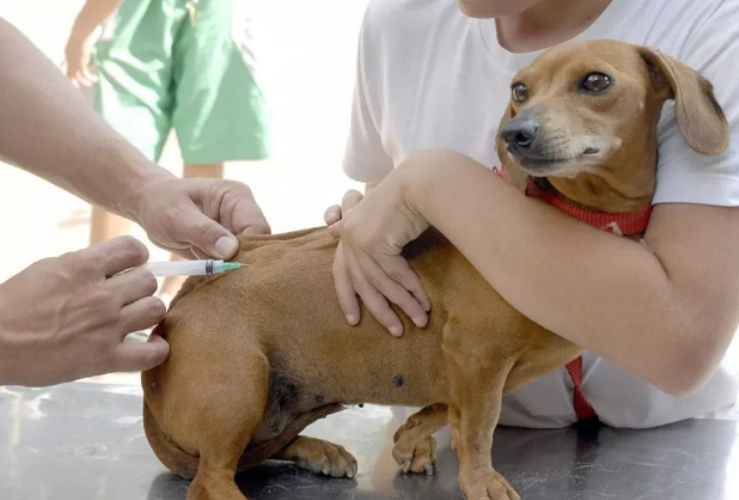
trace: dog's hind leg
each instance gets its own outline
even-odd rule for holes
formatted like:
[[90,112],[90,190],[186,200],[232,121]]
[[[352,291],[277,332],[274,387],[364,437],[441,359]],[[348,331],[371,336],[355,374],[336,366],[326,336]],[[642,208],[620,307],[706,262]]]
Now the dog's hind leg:
[[[189,403],[191,419],[182,430],[200,455],[197,473],[188,491],[187,500],[244,500],[244,496],[239,490],[235,482],[235,476],[239,460],[260,424],[266,407],[269,379],[269,362],[258,349],[244,351],[240,349],[236,362],[212,364],[207,366],[207,373],[197,373],[198,391],[190,394]],[[234,391],[233,380],[239,380],[241,385]]]
[[448,423],[448,408],[446,404],[435,404],[426,407],[409,417],[406,421],[397,431],[394,436],[394,444],[392,452],[394,458],[404,473],[413,472],[421,473],[425,472],[428,475],[433,475],[435,470],[437,442],[432,435]]
[[341,446],[319,439],[303,436],[299,436],[272,458],[293,462],[299,467],[317,473],[337,477],[344,477],[353,478],[357,472],[357,463],[355,458]]
[[468,500],[521,500],[508,481],[494,470],[491,456],[494,431],[500,416],[504,386],[508,375],[514,363],[510,358],[494,354],[484,348],[474,351],[467,349],[457,349],[444,345],[444,351],[448,368],[450,387],[449,421],[454,446],[459,459],[459,476],[460,486]]

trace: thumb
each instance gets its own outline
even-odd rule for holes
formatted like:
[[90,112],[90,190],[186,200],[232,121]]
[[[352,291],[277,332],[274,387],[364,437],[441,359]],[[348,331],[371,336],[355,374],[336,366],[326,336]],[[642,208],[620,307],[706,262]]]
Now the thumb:
[[232,233],[215,221],[214,221],[195,208],[192,212],[187,214],[184,220],[188,221],[188,225],[184,229],[182,236],[183,241],[213,257],[226,260],[232,258],[237,252],[239,248],[239,244],[238,240]]
[[331,225],[341,220],[342,216],[342,210],[341,206],[337,205],[333,205],[327,209],[324,214],[324,220],[327,225]]
[[328,231],[332,236],[336,238],[341,238],[344,223],[343,219],[328,226]]
[[155,367],[165,361],[169,354],[169,345],[165,340],[157,336],[153,336],[149,342],[143,343],[123,343],[119,344],[114,355],[113,364],[114,371],[127,372],[131,372],[144,371]]

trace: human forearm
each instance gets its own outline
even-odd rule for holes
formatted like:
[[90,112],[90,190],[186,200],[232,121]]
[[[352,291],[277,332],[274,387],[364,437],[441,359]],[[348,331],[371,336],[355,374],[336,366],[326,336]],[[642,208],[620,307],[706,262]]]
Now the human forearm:
[[0,150],[1,157],[91,202],[130,217],[132,201],[142,185],[152,179],[170,174],[145,159],[137,150],[111,129],[45,56],[33,46],[31,42],[7,22],[0,19],[0,64],[13,70],[0,73]]
[[97,27],[101,25],[115,10],[121,4],[123,0],[87,0],[75,20],[71,32],[71,38],[78,37],[85,38],[91,35]]
[[[725,351],[736,325],[737,290],[717,263],[726,263],[727,256],[715,259],[702,250],[674,244],[672,237],[664,237],[664,210],[656,209],[645,240],[651,248],[636,242],[601,232],[572,219],[536,200],[524,197],[517,190],[471,160],[454,153],[431,151],[415,156],[412,161],[401,167],[407,170],[409,203],[429,222],[449,238],[506,300],[532,320],[586,348],[594,351],[669,392],[680,394],[690,391],[712,371]],[[706,280],[706,276],[723,276],[718,280]]]

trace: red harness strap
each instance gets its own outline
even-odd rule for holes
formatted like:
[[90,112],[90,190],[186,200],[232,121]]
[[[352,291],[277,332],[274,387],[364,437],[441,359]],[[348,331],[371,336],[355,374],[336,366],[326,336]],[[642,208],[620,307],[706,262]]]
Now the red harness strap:
[[[641,210],[629,213],[613,214],[588,210],[575,206],[563,199],[543,189],[534,179],[530,178],[526,188],[526,195],[537,198],[559,209],[570,216],[607,232],[622,236],[628,236],[645,232],[652,210],[651,205]],[[573,405],[579,421],[597,419],[597,414],[586,398],[582,390],[582,356],[565,365],[574,385],[573,398]],[[507,180],[506,172],[494,166],[492,171]]]
[[597,414],[585,396],[582,390],[582,357],[580,356],[567,364],[566,368],[574,384],[573,397],[573,405],[578,421],[592,420],[598,418]]
[[653,207],[650,205],[641,210],[635,212],[614,214],[587,210],[573,205],[553,194],[545,190],[531,178],[526,188],[526,195],[537,198],[559,209],[569,216],[602,230],[621,236],[628,236],[641,233],[646,229]]

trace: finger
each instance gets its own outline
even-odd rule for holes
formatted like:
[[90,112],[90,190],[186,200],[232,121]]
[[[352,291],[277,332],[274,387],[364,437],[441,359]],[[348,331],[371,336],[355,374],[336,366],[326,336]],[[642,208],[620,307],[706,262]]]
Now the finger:
[[105,287],[112,292],[115,297],[117,297],[121,306],[125,306],[145,297],[151,296],[156,292],[158,285],[156,277],[148,270],[141,268],[136,268],[131,271],[116,275],[106,280]]
[[78,73],[75,77],[75,81],[79,86],[84,87],[91,87],[92,83],[88,80]]
[[82,69],[82,73],[85,79],[91,84],[97,83],[98,79],[96,75],[91,72],[88,67],[83,67]]
[[342,210],[344,214],[359,203],[363,198],[363,194],[356,190],[351,190],[344,194],[342,201]]
[[158,336],[154,336],[149,342],[143,343],[122,343],[116,346],[111,363],[111,371],[120,372],[133,372],[144,371],[155,367],[165,361],[169,353],[169,346],[165,340]]
[[340,242],[334,257],[333,272],[335,288],[340,306],[349,324],[356,325],[360,319],[360,309],[358,299],[346,261],[341,244]]
[[87,72],[82,68],[76,68],[74,75],[74,80],[80,85],[85,87],[89,87],[93,85],[93,83],[88,76]]
[[400,336],[403,332],[403,325],[398,315],[394,312],[385,296],[376,289],[364,275],[364,271],[350,251],[345,250],[346,260],[351,275],[353,287],[356,292],[359,296],[372,316],[387,329],[394,336]]
[[173,247],[166,245],[157,245],[161,248],[168,251],[172,254],[177,256],[185,260],[202,259],[206,259],[210,258],[210,256],[198,249],[193,247],[185,248],[179,248]]
[[399,256],[392,256],[387,258],[383,258],[383,262],[378,262],[391,278],[412,294],[413,296],[421,306],[424,312],[429,312],[431,308],[430,302],[419,277],[411,268],[407,260]]
[[207,259],[208,255],[196,248],[191,248],[190,251],[191,255],[187,258],[189,259],[193,256],[197,259]]
[[176,224],[182,224],[178,239],[190,244],[210,256],[221,259],[229,259],[235,255],[239,248],[239,243],[236,237],[224,227],[198,210],[194,203],[191,209],[185,213],[183,219],[177,221]]
[[341,237],[344,225],[344,223],[343,225],[344,219],[341,220],[329,226],[328,229],[329,233],[336,238],[340,238]]
[[220,218],[234,234],[248,233],[246,234],[271,234],[271,229],[268,223],[248,186],[239,182],[229,182],[227,195],[222,198],[219,210]]
[[[360,253],[357,257],[357,261],[361,266],[365,279],[368,281],[372,288],[376,290],[392,303],[398,306],[404,313],[410,317],[416,326],[423,327],[427,324],[427,316],[421,303],[376,261],[366,254]],[[401,256],[396,257],[389,257],[383,260],[387,262],[396,261],[389,266],[396,271],[404,269],[402,264],[397,263],[397,259],[404,260]],[[408,267],[407,271],[413,272]]]
[[330,226],[341,220],[342,216],[342,208],[338,205],[333,205],[326,210],[324,214],[324,220],[327,225]]
[[145,264],[148,259],[148,251],[145,245],[131,236],[124,236],[111,239],[95,245],[80,252],[91,256],[94,260],[95,259],[104,272],[106,277],[110,277],[123,271]]
[[119,325],[122,338],[131,333],[149,328],[158,324],[164,317],[166,312],[166,308],[162,300],[157,297],[149,296],[122,307]]

